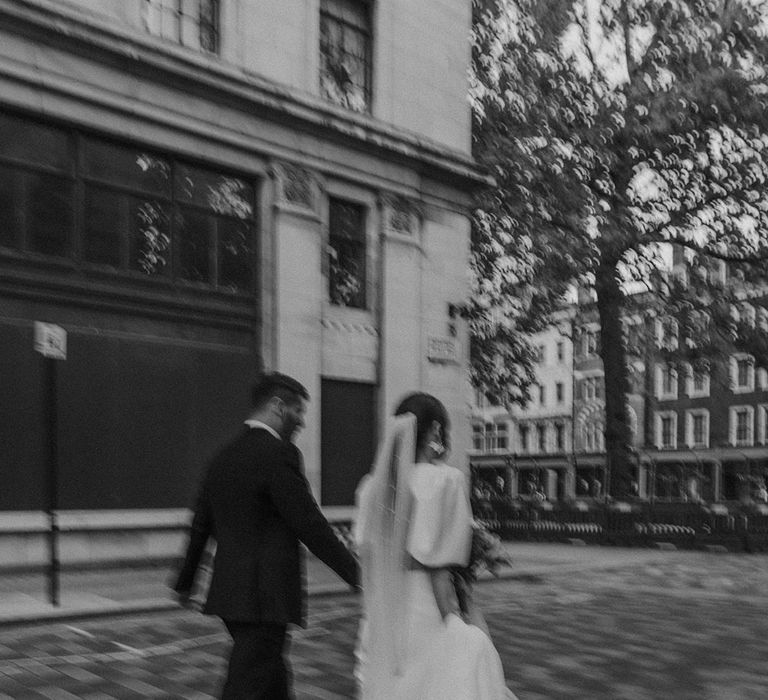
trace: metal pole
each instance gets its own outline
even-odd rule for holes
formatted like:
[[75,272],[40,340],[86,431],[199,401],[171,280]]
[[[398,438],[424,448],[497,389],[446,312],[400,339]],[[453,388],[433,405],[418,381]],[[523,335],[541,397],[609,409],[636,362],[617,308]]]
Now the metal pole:
[[49,357],[45,357],[45,393],[46,399],[45,404],[48,449],[47,460],[47,512],[49,523],[48,541],[49,545],[49,598],[52,605],[58,607],[60,603],[60,566],[58,548],[58,534],[59,530],[57,517],[58,503],[58,455],[57,432],[57,392],[56,359]]

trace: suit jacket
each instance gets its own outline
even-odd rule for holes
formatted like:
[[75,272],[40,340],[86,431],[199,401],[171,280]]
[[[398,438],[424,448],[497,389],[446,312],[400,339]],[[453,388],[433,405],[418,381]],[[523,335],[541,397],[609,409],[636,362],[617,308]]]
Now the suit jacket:
[[213,459],[202,482],[197,501],[185,558],[174,587],[179,592],[190,592],[207,539],[212,536],[217,544],[208,596],[203,611],[232,621],[305,624],[305,592],[303,562],[300,541],[350,585],[356,585],[359,579],[357,562],[338,538],[320,510],[302,473],[300,452],[292,443],[278,439],[264,429],[247,428]]

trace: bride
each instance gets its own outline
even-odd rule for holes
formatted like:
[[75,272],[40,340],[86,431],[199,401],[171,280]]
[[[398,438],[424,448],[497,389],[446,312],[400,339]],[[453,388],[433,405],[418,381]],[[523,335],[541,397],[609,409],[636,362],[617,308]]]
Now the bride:
[[357,490],[358,514],[354,531],[363,573],[363,616],[359,637],[356,672],[363,700],[514,700],[514,695],[506,688],[501,662],[480,614],[474,611],[467,620],[463,619],[448,567],[466,565],[470,556],[472,517],[464,473],[441,460],[448,446],[448,418],[446,409],[434,396],[416,392],[405,397],[390,420],[372,470],[361,482]]

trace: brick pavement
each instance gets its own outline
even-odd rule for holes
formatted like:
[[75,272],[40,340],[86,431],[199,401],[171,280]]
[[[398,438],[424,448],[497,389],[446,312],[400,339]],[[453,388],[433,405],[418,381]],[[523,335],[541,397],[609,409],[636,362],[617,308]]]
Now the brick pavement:
[[[569,568],[543,564],[537,572],[530,566],[516,577],[481,584],[478,591],[511,686],[521,700],[756,700],[768,697],[768,614],[768,557],[761,555],[716,555],[693,552],[670,552],[661,557],[618,556],[611,565],[595,570],[578,565],[584,555],[574,554]],[[0,629],[0,700],[174,698],[205,700],[215,697],[224,668],[229,643],[218,622],[185,610],[130,617],[96,619]],[[295,632],[291,650],[298,700],[353,697],[352,655],[359,613],[359,600],[352,595],[312,598],[309,630]]]

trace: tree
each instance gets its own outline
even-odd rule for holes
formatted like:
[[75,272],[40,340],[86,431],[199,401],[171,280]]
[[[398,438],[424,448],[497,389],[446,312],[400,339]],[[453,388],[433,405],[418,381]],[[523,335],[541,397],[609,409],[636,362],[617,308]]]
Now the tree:
[[[768,79],[768,3],[751,0],[474,0],[472,108],[474,157],[491,172],[497,183],[478,196],[472,239],[475,291],[467,311],[473,333],[472,380],[492,397],[505,402],[520,400],[531,377],[523,336],[545,325],[571,284],[593,289],[601,327],[600,351],[605,373],[605,438],[607,458],[612,469],[610,492],[620,498],[629,490],[630,436],[626,402],[628,373],[622,315],[633,281],[643,283],[665,312],[697,312],[708,329],[718,328],[730,302],[751,303],[743,288],[759,280],[768,256]],[[725,302],[726,291],[703,276],[686,287],[662,271],[664,250],[671,244],[691,252],[694,267],[719,259],[746,268],[740,291]],[[690,336],[701,355],[712,349]]]

